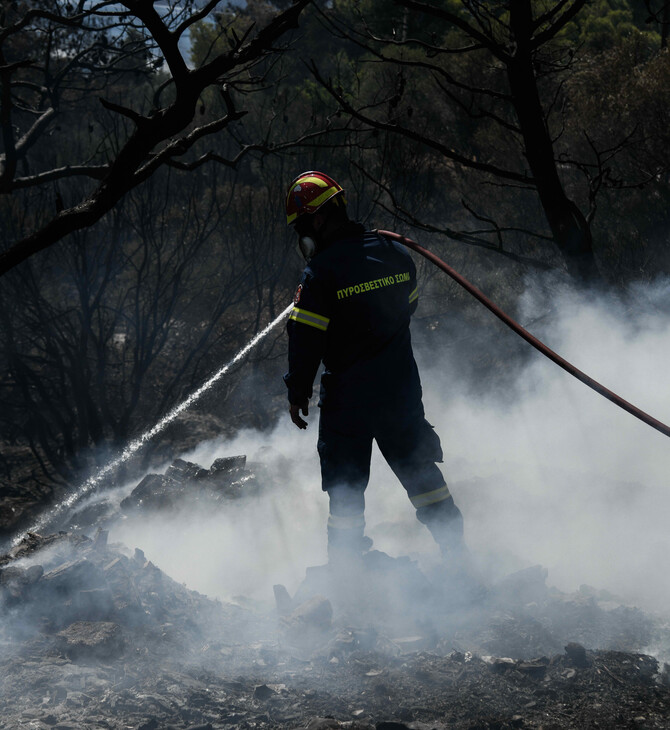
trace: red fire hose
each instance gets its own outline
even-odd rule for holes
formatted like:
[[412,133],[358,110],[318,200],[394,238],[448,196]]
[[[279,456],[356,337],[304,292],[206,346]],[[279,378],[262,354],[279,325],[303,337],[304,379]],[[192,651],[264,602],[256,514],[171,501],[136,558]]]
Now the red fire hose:
[[422,255],[447,274],[477,299],[497,317],[515,332],[540,352],[573,376],[618,406],[666,436],[670,436],[670,427],[659,421],[625,400],[602,385],[567,361],[549,348],[505,313],[473,285],[433,253],[421,246],[413,240],[390,231],[380,230],[380,234],[398,241]]

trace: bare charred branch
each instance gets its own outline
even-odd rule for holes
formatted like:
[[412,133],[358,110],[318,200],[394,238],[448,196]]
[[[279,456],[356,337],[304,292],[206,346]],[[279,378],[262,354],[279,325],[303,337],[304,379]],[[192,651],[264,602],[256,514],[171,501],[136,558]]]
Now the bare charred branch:
[[204,66],[194,71],[192,75],[198,84],[204,83],[208,85],[235,67],[259,58],[274,50],[273,45],[276,40],[290,30],[297,27],[298,17],[303,10],[312,0],[298,0],[291,7],[274,18],[265,28],[261,29],[253,39],[230,54],[222,54]]
[[473,109],[473,104],[468,104],[451,91],[450,87],[445,85],[438,79],[436,83],[445,96],[453,101],[455,105],[462,109],[470,118],[488,118],[494,121],[500,126],[517,135],[522,134],[518,126],[504,119],[500,116],[489,110],[483,109]]
[[133,121],[139,128],[146,119],[146,118],[129,108],[121,106],[103,98],[100,98],[100,103],[108,110],[119,114]]
[[479,214],[462,198],[461,203],[466,210],[476,219],[491,225],[491,230],[495,232],[498,242],[498,250],[503,251],[503,243],[502,230],[492,218]]
[[219,4],[220,0],[209,0],[202,8],[180,24],[173,32],[173,33],[176,38],[180,38],[188,28],[208,16],[211,11]]
[[460,16],[453,13],[441,7],[437,7],[428,3],[421,2],[417,0],[394,0],[394,4],[444,20],[461,30],[484,47],[493,55],[501,61],[506,62],[509,56],[503,47],[488,36],[470,24]]
[[11,73],[21,68],[29,68],[36,62],[32,59],[25,59],[13,63],[2,65],[0,67],[0,73]]
[[572,0],[560,0],[555,5],[539,16],[533,21],[533,31],[541,27],[545,24],[551,22],[551,20],[561,13],[563,10]]
[[35,19],[42,19],[47,20],[59,25],[79,28],[83,26],[83,22],[85,18],[89,17],[90,12],[81,13],[74,16],[63,16],[36,8],[29,10],[20,20],[0,30],[0,43],[8,37],[21,31],[25,28]]
[[169,159],[177,155],[183,155],[201,138],[221,131],[231,123],[244,117],[248,113],[244,111],[236,111],[231,108],[230,112],[224,117],[195,129],[188,135],[172,142],[152,158],[135,173],[135,177],[138,182],[144,180],[163,164],[167,163]]
[[418,133],[414,129],[408,128],[396,123],[384,122],[364,114],[355,108],[333,87],[332,83],[323,79],[313,61],[307,66],[315,78],[331,95],[338,103],[343,111],[367,125],[374,128],[399,134],[407,138],[423,144],[439,152],[445,157],[465,167],[477,170],[520,183],[533,183],[532,178],[521,173],[503,169],[487,163],[481,163],[465,156],[448,147],[437,140]]
[[131,2],[127,1],[125,5],[142,21],[160,49],[177,84],[184,82],[188,75],[188,69],[178,45],[179,35],[170,31],[165,25],[155,9],[153,3]]
[[[502,246],[494,244],[480,236],[480,234],[493,233],[500,235],[505,232],[517,232],[531,237],[544,238],[533,232],[515,228],[503,228],[494,224],[492,230],[477,231],[473,232],[467,231],[460,231],[447,227],[429,224],[419,219],[401,206],[395,198],[390,188],[379,181],[375,181],[388,195],[391,200],[392,205],[391,209],[382,202],[378,200],[377,205],[392,215],[401,215],[408,224],[417,229],[442,235],[450,239],[467,245],[485,249],[511,260],[528,265],[539,270],[547,271],[553,268],[545,263],[502,248]],[[367,173],[361,169],[362,174]]]
[[399,39],[380,36],[374,33],[363,16],[359,18],[366,32],[359,31],[357,27],[346,25],[331,15],[325,14],[322,8],[316,7],[315,11],[319,13],[324,24],[328,26],[336,37],[352,41],[361,47],[368,49],[369,45],[363,41],[371,41],[394,47],[404,47],[411,46],[423,49],[429,57],[441,55],[460,54],[483,49],[485,47],[479,43],[457,48],[447,48],[442,46],[430,44],[418,38]]
[[119,12],[118,8],[107,13],[103,9],[107,7],[114,8],[117,3],[111,2],[104,2],[83,9],[83,4],[81,4],[74,15],[68,16],[61,15],[38,8],[30,8],[21,19],[10,25],[0,29],[0,43],[10,36],[22,31],[37,19],[46,20],[56,25],[84,30],[97,30],[96,26],[86,26],[85,20],[93,16],[103,17],[107,15],[120,19],[126,19],[132,17],[132,12]]
[[[233,158],[226,158],[211,151],[190,162],[171,159],[166,163],[171,167],[186,171],[191,171],[211,162],[217,163],[234,170],[243,158],[253,152],[258,152],[264,155],[276,154],[291,149],[304,149],[313,146],[320,148],[324,143],[315,144],[317,141],[337,133],[351,133],[351,130],[343,129],[329,129],[302,135],[293,140],[277,144],[263,143],[245,144]],[[339,145],[328,140],[327,145],[335,150]],[[350,148],[351,141],[342,142],[342,148]]]
[[[347,29],[346,33],[340,28],[341,37],[352,41],[361,48],[373,55],[381,61],[399,66],[424,69],[443,77],[448,84],[468,93],[485,96],[504,101],[510,101],[510,96],[495,90],[478,87],[460,82],[442,66],[424,61],[413,60],[402,58],[394,58],[386,55],[369,44],[359,39],[363,37],[385,45],[403,46],[415,43],[415,41],[401,41],[369,35],[364,36],[353,29]],[[449,51],[455,53],[463,53],[475,50],[482,49],[481,45],[474,45],[470,47]],[[333,28],[338,28],[329,17],[327,20]],[[416,43],[425,49],[425,44]],[[430,46],[431,51],[437,48]]]
[[169,87],[174,85],[174,79],[170,77],[157,87],[155,91],[153,96],[152,101],[153,108],[157,109],[161,108],[161,97],[164,91]]
[[[586,4],[587,0],[574,0],[571,6],[547,28],[533,37],[530,45],[534,49],[539,47],[556,36],[560,30],[566,26],[579,12]],[[564,6],[564,2],[558,4]]]
[[58,180],[74,177],[82,176],[98,180],[103,180],[109,169],[108,165],[90,166],[80,165],[82,166],[66,166],[29,176],[21,177],[17,177],[12,184],[12,188],[16,190],[31,187]]

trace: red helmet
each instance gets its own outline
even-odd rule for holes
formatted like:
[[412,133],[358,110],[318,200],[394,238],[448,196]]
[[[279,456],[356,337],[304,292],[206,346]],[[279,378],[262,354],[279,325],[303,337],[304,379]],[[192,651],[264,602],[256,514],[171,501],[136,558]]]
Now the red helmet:
[[304,214],[313,214],[327,202],[337,195],[342,194],[345,205],[344,189],[335,181],[326,174],[316,171],[307,171],[296,177],[289,186],[286,201],[286,210],[287,224],[292,224],[300,216]]

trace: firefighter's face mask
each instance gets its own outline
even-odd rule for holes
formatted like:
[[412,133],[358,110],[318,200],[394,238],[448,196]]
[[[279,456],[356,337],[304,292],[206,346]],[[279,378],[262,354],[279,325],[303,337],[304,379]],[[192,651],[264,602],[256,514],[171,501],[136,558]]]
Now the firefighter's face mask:
[[295,223],[294,228],[298,236],[298,242],[301,253],[307,262],[316,254],[317,245],[314,237],[313,222],[309,216],[302,216]]
[[313,238],[306,236],[301,236],[299,239],[299,247],[302,254],[305,260],[309,262],[316,252],[316,244]]

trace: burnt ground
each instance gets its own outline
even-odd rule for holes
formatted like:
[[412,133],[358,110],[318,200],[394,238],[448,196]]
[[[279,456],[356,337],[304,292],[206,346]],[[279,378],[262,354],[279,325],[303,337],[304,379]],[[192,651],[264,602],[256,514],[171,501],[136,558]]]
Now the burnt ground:
[[[110,543],[96,516],[96,524],[41,535],[29,534],[0,560],[0,728],[92,728],[154,730],[160,728],[374,728],[385,730],[444,728],[669,728],[670,720],[670,671],[647,653],[650,647],[667,647],[670,630],[663,618],[617,602],[613,596],[585,587],[570,595],[547,586],[547,573],[539,565],[512,575],[486,591],[461,589],[452,575],[438,569],[426,575],[408,558],[392,558],[373,549],[358,566],[341,575],[325,567],[310,568],[295,597],[278,585],[272,607],[241,599],[234,603],[217,602],[172,580],[140,550]],[[125,509],[165,506],[165,479],[172,479],[170,494],[176,495],[187,471],[219,505],[257,486],[241,462],[232,460],[208,471],[178,464],[163,480],[154,475],[129,497]]]

